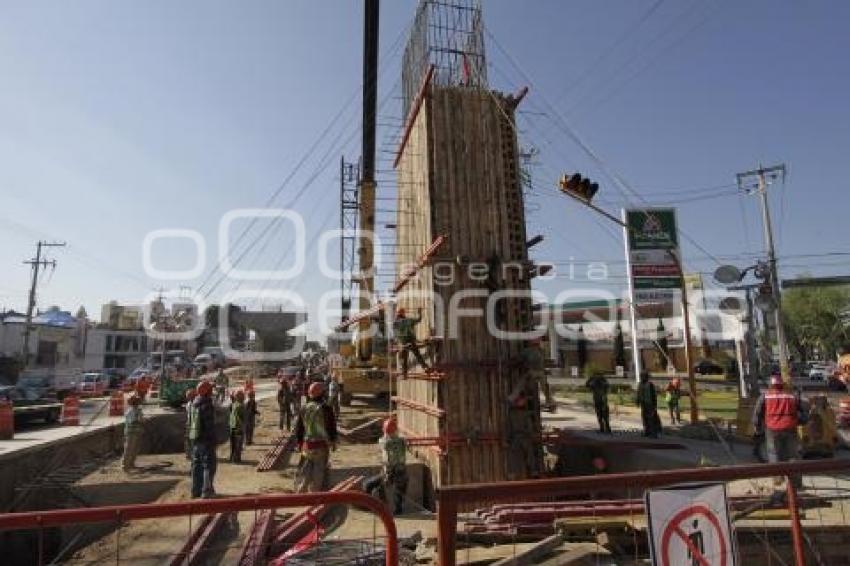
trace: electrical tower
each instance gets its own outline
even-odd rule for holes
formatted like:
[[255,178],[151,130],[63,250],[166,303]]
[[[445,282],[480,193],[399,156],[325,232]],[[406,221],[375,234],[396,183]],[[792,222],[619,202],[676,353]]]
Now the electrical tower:
[[359,163],[346,162],[344,156],[341,160],[340,173],[340,250],[341,320],[345,320],[350,314],[357,261],[356,247],[358,219],[359,193]]
[[63,247],[67,244],[64,242],[48,242],[39,240],[37,243],[37,252],[35,258],[22,262],[32,266],[32,275],[27,308],[22,350],[22,355],[24,367],[27,367],[29,360],[29,345],[32,326],[32,321],[33,313],[36,303],[36,291],[40,269],[50,266],[55,269],[56,265],[56,261],[42,258],[42,248],[51,247]]

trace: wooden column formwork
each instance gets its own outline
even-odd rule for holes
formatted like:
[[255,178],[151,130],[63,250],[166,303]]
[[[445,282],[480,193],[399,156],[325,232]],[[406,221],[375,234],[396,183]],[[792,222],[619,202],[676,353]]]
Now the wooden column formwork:
[[[417,258],[439,234],[448,237],[433,262],[399,294],[398,302],[412,317],[422,308],[422,321],[417,328],[419,340],[438,338],[437,379],[412,376],[398,381],[396,406],[402,431],[412,437],[438,437],[449,441],[415,450],[431,467],[434,486],[525,478],[530,470],[516,468],[516,458],[509,448],[507,398],[522,373],[518,361],[524,343],[495,335],[493,327],[504,332],[528,330],[532,324],[523,198],[518,167],[518,151],[513,120],[513,101],[501,94],[478,89],[431,86],[414,116],[409,117],[409,133],[398,160],[398,273]],[[494,300],[493,292],[507,291],[520,295]],[[533,416],[535,433],[540,434],[539,411]],[[537,470],[541,468],[542,450],[536,450]],[[488,298],[495,307],[488,316]]]

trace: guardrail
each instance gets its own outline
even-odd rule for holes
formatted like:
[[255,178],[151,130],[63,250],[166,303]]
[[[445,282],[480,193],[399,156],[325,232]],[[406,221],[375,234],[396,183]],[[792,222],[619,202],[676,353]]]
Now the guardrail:
[[[379,500],[360,492],[348,491],[300,494],[268,495],[252,497],[239,497],[171,503],[156,503],[0,514],[0,530],[41,529],[83,523],[121,523],[126,521],[197,515],[204,515],[294,507],[310,507],[318,505],[335,505],[344,504],[363,508],[372,512],[381,520],[386,531],[385,562],[388,566],[398,565],[398,537],[395,523],[385,504]],[[40,565],[45,563],[43,544],[39,540],[39,550],[35,563]]]
[[804,537],[797,509],[798,499],[794,483],[790,478],[803,475],[842,472],[850,472],[850,459],[823,460],[720,467],[661,470],[549,479],[470,484],[439,488],[436,493],[438,530],[438,561],[443,566],[455,564],[458,512],[460,508],[483,502],[489,503],[515,501],[550,501],[555,497],[580,494],[596,493],[607,490],[643,489],[690,482],[722,482],[778,476],[787,477],[787,501],[791,518],[791,527],[796,564],[800,566],[805,564],[803,541]]

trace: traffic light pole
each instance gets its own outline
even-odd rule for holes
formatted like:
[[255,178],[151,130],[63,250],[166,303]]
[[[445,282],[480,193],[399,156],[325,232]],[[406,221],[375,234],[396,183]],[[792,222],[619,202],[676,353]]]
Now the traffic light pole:
[[[697,399],[697,392],[693,362],[688,298],[682,263],[677,254],[671,250],[667,250],[676,267],[679,274],[682,305],[683,328],[690,400],[690,416],[692,425],[699,421],[699,411]],[[633,230],[626,222],[592,203],[589,199],[584,198],[569,191],[562,191],[563,193],[598,213],[628,231]],[[636,371],[640,370],[640,354],[638,348],[636,316],[632,316],[632,325],[633,346],[636,363]],[[630,309],[635,312],[634,304]]]

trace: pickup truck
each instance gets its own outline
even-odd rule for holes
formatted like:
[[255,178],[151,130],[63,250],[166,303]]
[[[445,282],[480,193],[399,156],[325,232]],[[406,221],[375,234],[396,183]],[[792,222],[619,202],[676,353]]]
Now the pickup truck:
[[0,385],[0,399],[13,403],[14,417],[16,421],[41,420],[50,424],[58,422],[61,414],[62,404],[57,398],[52,379],[47,376],[21,376],[16,385]]

